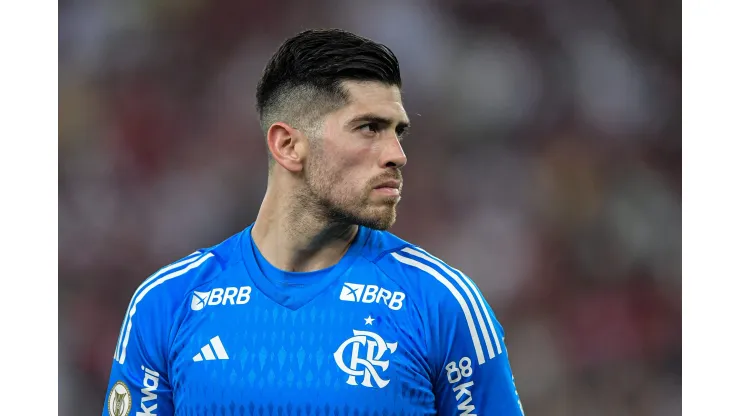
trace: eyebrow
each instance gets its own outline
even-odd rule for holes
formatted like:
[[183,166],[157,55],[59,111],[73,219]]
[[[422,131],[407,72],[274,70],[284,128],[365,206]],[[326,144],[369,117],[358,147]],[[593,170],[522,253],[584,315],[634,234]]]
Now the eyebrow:
[[[352,118],[346,125],[352,125],[356,124],[360,122],[371,123],[376,123],[385,126],[389,126],[393,124],[393,120],[389,118],[382,117],[374,114],[365,114]],[[406,121],[399,121],[396,127],[397,130],[408,130],[410,127],[410,122]]]

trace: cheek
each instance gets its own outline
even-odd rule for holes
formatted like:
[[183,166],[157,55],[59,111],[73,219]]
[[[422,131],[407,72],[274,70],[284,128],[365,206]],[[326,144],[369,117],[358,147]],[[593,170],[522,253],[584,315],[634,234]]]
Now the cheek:
[[341,148],[327,149],[331,151],[325,153],[325,157],[326,166],[330,167],[332,173],[338,177],[340,181],[352,183],[362,179],[364,175],[371,171],[372,163],[370,160],[372,152],[370,148],[364,148],[356,146],[348,147]]
[[336,162],[331,164],[330,170],[325,177],[327,181],[327,192],[332,195],[331,198],[336,201],[346,201],[343,203],[349,203],[349,201],[356,201],[363,198],[366,191],[367,183],[367,179],[363,174],[363,170],[352,164],[346,161]]
[[322,189],[321,193],[328,195],[333,195],[332,199],[338,197],[352,193],[356,181],[353,161],[345,158],[340,158],[336,153],[328,152],[324,152],[314,159],[311,164],[311,179],[312,185],[318,189]]
[[341,143],[336,141],[326,140],[321,153],[321,157],[317,158],[318,165],[316,171],[322,173],[324,184],[329,187],[329,192],[333,193],[335,197],[350,196],[357,199],[359,193],[363,192],[372,173],[373,159],[374,150],[371,142],[358,140],[350,137],[344,137]]

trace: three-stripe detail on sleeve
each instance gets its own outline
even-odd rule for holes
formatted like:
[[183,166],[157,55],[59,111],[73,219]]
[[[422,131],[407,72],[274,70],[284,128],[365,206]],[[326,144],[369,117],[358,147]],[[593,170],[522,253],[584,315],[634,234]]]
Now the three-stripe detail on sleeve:
[[161,269],[143,282],[134,293],[128,306],[120,332],[113,359],[123,365],[126,358],[126,349],[128,344],[133,323],[133,317],[136,312],[136,308],[138,304],[151,290],[165,282],[183,275],[192,270],[198,267],[214,255],[211,252],[203,255],[199,252],[195,252],[179,261]]
[[421,249],[408,247],[391,254],[396,260],[409,266],[414,267],[430,275],[445,286],[460,305],[464,315],[476,354],[478,363],[484,364],[487,356],[489,360],[502,353],[501,344],[488,308],[482,295],[470,278],[458,270],[450,267]]

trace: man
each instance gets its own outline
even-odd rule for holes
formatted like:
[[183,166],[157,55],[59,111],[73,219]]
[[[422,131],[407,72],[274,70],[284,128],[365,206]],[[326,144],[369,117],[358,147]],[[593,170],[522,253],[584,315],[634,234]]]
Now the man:
[[410,124],[401,99],[401,81],[398,60],[386,46],[341,30],[307,30],[286,41],[269,61],[257,89],[257,106],[268,149],[270,172],[266,194],[255,223],[216,246],[200,250],[154,273],[135,291],[124,318],[115,352],[103,415],[140,415],[522,415],[503,338],[503,328],[471,279],[425,251],[385,231],[394,223],[402,187],[401,171],[407,160],[400,143]]

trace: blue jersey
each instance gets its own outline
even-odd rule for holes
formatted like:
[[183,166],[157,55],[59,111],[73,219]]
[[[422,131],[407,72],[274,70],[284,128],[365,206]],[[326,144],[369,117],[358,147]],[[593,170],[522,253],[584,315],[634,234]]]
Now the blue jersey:
[[427,252],[388,233],[362,227],[342,260],[330,269],[307,273],[282,272],[268,263],[251,240],[251,226],[216,246],[198,251],[158,271],[143,282],[134,293],[127,310],[115,350],[103,415],[117,416],[172,415],[319,416],[522,415],[500,323],[472,280]]

